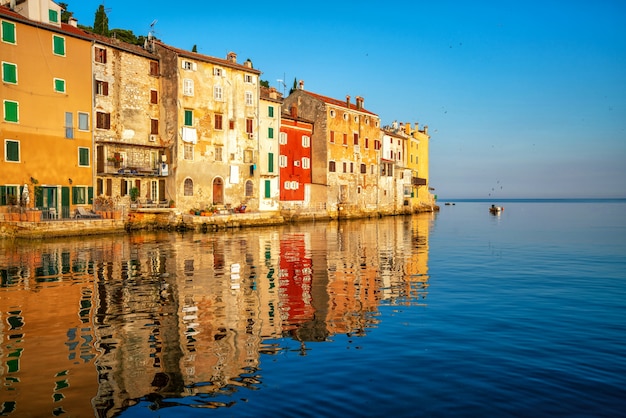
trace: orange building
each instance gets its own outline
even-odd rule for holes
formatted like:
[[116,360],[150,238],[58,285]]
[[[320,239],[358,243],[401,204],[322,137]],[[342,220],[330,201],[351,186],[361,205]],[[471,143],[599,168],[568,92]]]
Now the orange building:
[[[2,115],[0,126],[2,149],[0,157],[0,207],[20,203],[28,207],[37,206],[54,215],[68,217],[75,206],[91,204],[93,193],[93,153],[91,128],[92,92],[91,63],[91,43],[83,31],[72,25],[60,22],[61,7],[49,0],[47,10],[43,10],[46,2],[24,1],[12,8],[0,6],[0,54],[2,77],[0,92],[2,103]],[[28,200],[24,199],[23,188],[28,188]]]

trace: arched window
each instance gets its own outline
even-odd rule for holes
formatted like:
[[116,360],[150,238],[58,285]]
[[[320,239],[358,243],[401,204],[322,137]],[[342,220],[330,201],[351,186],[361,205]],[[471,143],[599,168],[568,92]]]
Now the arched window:
[[248,197],[252,197],[253,195],[253,183],[251,180],[247,180],[245,186],[245,196]]
[[186,178],[184,182],[184,196],[193,196],[193,180],[189,178]]

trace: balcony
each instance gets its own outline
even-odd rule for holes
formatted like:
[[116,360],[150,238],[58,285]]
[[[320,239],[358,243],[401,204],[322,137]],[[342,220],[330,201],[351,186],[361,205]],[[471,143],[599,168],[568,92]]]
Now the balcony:
[[427,184],[427,180],[423,178],[416,177],[412,177],[412,185],[415,186],[426,186]]

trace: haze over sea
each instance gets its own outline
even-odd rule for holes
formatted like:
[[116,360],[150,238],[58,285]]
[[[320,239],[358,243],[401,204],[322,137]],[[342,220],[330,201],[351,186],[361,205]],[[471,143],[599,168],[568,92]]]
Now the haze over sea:
[[[614,417],[626,415],[626,199],[576,200],[440,201],[440,213],[338,222],[307,223],[275,228],[257,228],[205,234],[152,234],[53,241],[48,243],[0,242],[0,304],[4,325],[0,350],[5,365],[0,400],[7,416],[19,416],[32,405],[41,406],[43,413],[64,411],[69,416],[81,416],[97,406],[101,416],[163,417],[184,416],[284,417],[351,416],[521,416]],[[54,315],[36,313],[39,306],[84,285],[83,295],[93,304],[56,302]],[[195,328],[189,329],[183,306],[198,306]],[[276,321],[281,320],[282,332],[269,331],[273,319],[262,316],[271,303]],[[63,250],[62,268],[52,275],[50,260]],[[505,206],[498,217],[487,212],[491,202]],[[92,263],[92,273],[78,275],[76,268]],[[236,287],[232,273],[234,264],[241,266]],[[157,289],[156,306],[150,307],[151,288]],[[93,318],[78,327],[70,325],[80,317]],[[38,364],[39,374],[32,375],[32,364]],[[107,248],[120,249],[109,255]]]

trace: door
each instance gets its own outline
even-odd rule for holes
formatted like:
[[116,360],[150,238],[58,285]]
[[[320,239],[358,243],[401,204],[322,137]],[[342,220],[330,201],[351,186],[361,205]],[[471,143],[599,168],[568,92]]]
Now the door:
[[221,178],[215,178],[213,182],[213,203],[216,204],[224,204],[223,187],[223,183]]
[[62,218],[69,218],[70,216],[70,189],[68,186],[64,186],[61,190],[61,214]]

